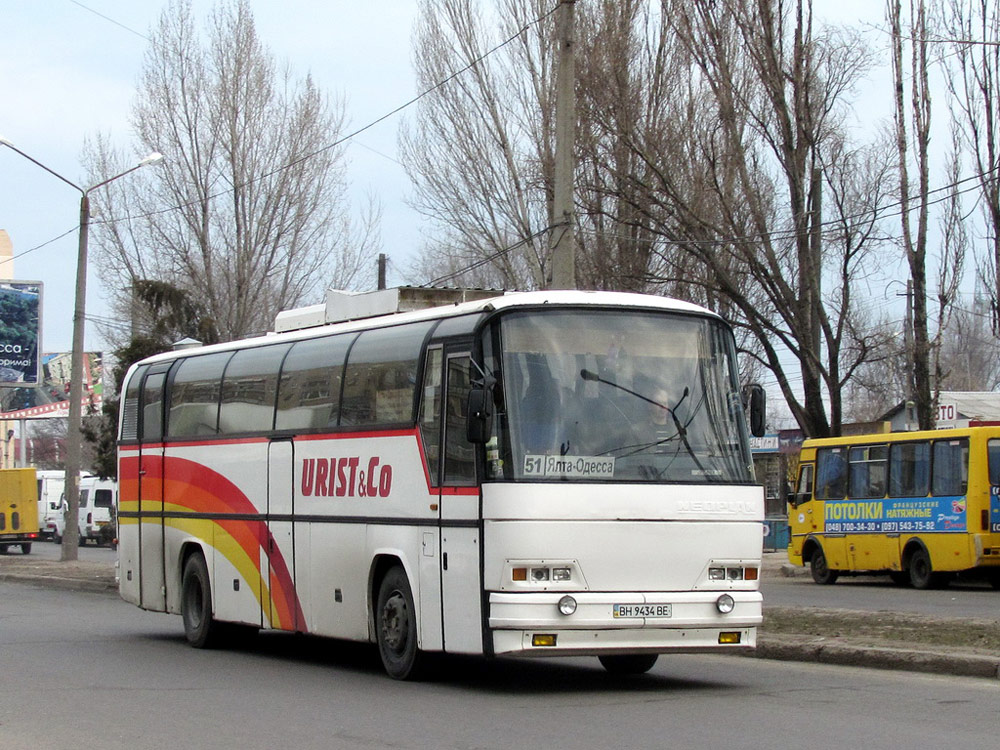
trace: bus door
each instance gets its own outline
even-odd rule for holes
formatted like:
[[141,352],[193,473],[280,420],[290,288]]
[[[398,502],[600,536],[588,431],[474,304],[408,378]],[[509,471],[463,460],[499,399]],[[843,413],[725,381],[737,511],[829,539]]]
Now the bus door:
[[293,468],[294,448],[292,439],[272,440],[268,445],[267,500],[267,534],[264,543],[268,566],[261,571],[267,577],[262,583],[266,585],[269,595],[266,600],[262,597],[265,618],[274,628],[293,631],[301,629],[305,624],[299,622],[295,578],[295,564],[293,530],[294,497],[293,486]]
[[467,346],[453,346],[428,350],[425,374],[421,427],[433,491],[437,499],[439,519],[439,569],[444,650],[453,653],[482,653],[481,585],[480,578],[481,552],[479,492],[476,471],[476,449],[466,440],[466,412],[470,381],[471,358]]
[[164,501],[164,460],[163,423],[165,382],[169,365],[153,366],[144,380],[140,395],[140,424],[141,434],[138,479],[138,526],[140,607],[153,611],[166,611]]

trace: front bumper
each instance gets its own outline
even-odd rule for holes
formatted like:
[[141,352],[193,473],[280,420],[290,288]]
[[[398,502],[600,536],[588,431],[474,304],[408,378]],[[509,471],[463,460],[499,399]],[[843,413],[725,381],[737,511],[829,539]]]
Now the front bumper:
[[[762,621],[762,597],[759,591],[696,591],[692,592],[652,592],[598,593],[589,592],[491,593],[489,599],[489,623],[495,655],[596,655],[610,653],[697,651],[756,647],[756,628]],[[645,604],[670,604],[670,617],[614,617],[614,604]],[[715,601],[724,593],[732,596],[736,605],[731,613],[723,614],[718,611]],[[570,615],[561,615],[558,605],[560,599],[568,594],[577,601],[576,611]],[[535,646],[537,635],[555,636],[553,645]]]

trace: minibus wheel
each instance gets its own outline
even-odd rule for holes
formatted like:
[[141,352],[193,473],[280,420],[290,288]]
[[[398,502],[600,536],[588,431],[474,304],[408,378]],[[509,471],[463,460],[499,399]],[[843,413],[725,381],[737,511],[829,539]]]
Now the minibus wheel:
[[812,577],[815,583],[823,585],[833,584],[839,576],[839,571],[829,569],[828,563],[822,548],[817,545],[810,560],[810,569]]
[[940,586],[945,580],[941,574],[934,573],[928,552],[920,546],[912,554],[909,561],[909,571],[911,584],[915,589],[924,590]]
[[658,658],[658,654],[632,654],[628,655],[602,655],[597,658],[609,674],[621,676],[643,674],[649,671],[654,665]]
[[418,676],[422,655],[417,646],[417,633],[416,610],[407,577],[402,567],[395,566],[388,570],[379,587],[375,613],[376,638],[381,659],[386,672],[392,678],[401,680],[414,679]]

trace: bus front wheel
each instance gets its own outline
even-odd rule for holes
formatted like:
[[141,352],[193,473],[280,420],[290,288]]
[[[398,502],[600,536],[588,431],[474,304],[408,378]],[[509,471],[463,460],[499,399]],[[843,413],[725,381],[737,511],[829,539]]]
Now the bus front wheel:
[[213,618],[210,580],[204,557],[199,553],[189,557],[184,567],[182,578],[181,607],[185,636],[189,643],[196,648],[210,648],[217,642],[221,626]]
[[390,677],[401,680],[414,679],[418,676],[422,658],[417,642],[416,610],[407,577],[402,567],[395,566],[386,573],[379,588],[375,612],[375,624],[377,644],[384,669]]
[[643,674],[649,671],[654,665],[658,658],[658,654],[632,654],[630,655],[603,655],[598,657],[601,664],[609,674],[622,676]]
[[817,546],[810,560],[810,568],[812,577],[815,583],[823,585],[833,584],[839,576],[839,572],[835,570],[830,569],[826,558],[822,548]]

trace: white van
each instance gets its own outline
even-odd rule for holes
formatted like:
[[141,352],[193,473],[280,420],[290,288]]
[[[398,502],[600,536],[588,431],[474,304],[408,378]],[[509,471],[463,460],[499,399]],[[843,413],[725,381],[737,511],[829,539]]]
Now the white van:
[[[112,480],[99,478],[95,476],[83,476],[80,481],[78,524],[78,533],[81,546],[91,539],[98,544],[112,544],[117,535],[116,523],[117,513],[117,484]],[[57,516],[54,541],[61,542],[65,527],[64,515]],[[65,509],[65,499],[61,505]]]
[[53,538],[57,530],[57,518],[64,514],[63,497],[65,474],[64,470],[38,470],[36,473],[38,485],[38,497],[39,531],[44,538]]

